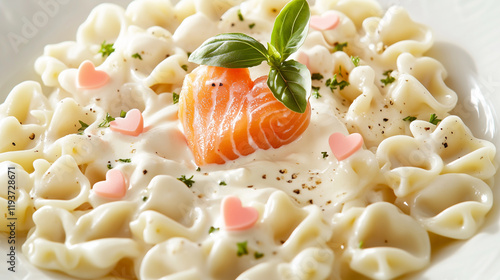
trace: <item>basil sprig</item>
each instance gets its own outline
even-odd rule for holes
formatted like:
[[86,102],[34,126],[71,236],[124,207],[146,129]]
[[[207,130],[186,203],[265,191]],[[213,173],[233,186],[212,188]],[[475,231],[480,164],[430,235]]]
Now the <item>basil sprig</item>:
[[306,0],[291,0],[281,11],[275,21],[271,36],[271,40],[267,48],[261,43],[249,36],[241,33],[226,33],[220,34],[207,40],[189,56],[189,61],[198,64],[230,68],[245,68],[257,66],[266,61],[270,67],[267,84],[274,96],[288,108],[294,112],[304,113],[307,105],[307,99],[311,86],[310,73],[306,66],[292,59],[288,59],[291,54],[297,51],[304,42],[307,34],[310,15],[309,7]]

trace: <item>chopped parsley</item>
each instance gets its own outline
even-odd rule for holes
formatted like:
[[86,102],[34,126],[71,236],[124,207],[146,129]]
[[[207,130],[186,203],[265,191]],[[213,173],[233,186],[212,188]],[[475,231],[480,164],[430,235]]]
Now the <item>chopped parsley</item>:
[[237,245],[237,256],[241,256],[246,255],[248,254],[247,243],[247,241],[243,241],[245,242],[239,242],[235,245]]
[[129,158],[125,159],[118,159],[119,162],[126,163],[130,163],[131,161],[131,159]]
[[107,167],[108,169],[112,169],[113,168],[110,162],[109,164],[108,162]]
[[208,232],[210,234],[214,232],[219,231],[219,228],[218,228],[211,226]]
[[104,119],[98,126],[100,128],[105,127],[109,127],[110,123],[111,122],[115,120],[114,116],[113,118],[109,113],[107,113]]
[[255,259],[259,259],[263,257],[264,257],[264,253],[259,252],[255,252],[254,255]]
[[441,120],[442,119],[438,119],[437,115],[433,113],[434,114],[431,114],[429,122],[435,125],[437,125]]
[[311,75],[311,79],[314,80],[322,80],[324,78],[322,74],[318,73],[314,73]]
[[363,248],[364,242],[362,241],[360,241],[358,245],[359,248]]
[[403,121],[407,121],[411,122],[417,119],[416,117],[412,116],[408,116],[404,118],[403,117]]
[[248,27],[251,29],[253,29],[254,28],[256,24],[255,23],[251,23],[251,25],[250,23]]
[[181,175],[181,177],[177,178],[179,180],[184,183],[187,187],[191,188],[192,186],[195,182],[196,181],[192,180],[194,176],[193,174],[190,178],[186,178],[186,176],[185,175]]
[[333,78],[327,80],[326,82],[326,86],[330,88],[333,93],[334,88],[335,89],[337,89],[338,86],[341,91],[343,89],[350,84],[346,81],[345,80],[339,81],[337,81],[337,75],[336,73],[333,77]]
[[244,21],[244,17],[243,16],[240,9],[237,11],[237,14],[240,21]]
[[138,53],[136,53],[132,55],[132,59],[133,58],[137,59],[142,60],[142,58],[140,54]]
[[105,42],[104,40],[99,51],[102,55],[102,57],[104,57],[108,56],[115,51],[115,50],[112,43],[110,44],[106,44],[106,40]]
[[387,77],[385,79],[381,79],[381,81],[386,87],[389,84],[394,82],[395,80],[396,79],[389,74],[391,74],[393,70],[388,70],[384,72],[383,75]]
[[173,97],[172,95],[173,100],[173,104],[177,104],[179,101],[179,94],[178,94],[174,92],[173,93]]
[[359,67],[360,59],[358,56],[351,56],[351,60],[356,68],[358,65]]
[[199,167],[197,167],[196,171],[200,172],[201,170],[201,168]]
[[348,42],[343,42],[345,43],[336,43],[334,46],[333,52],[339,51],[343,51],[344,48],[348,46]]
[[311,91],[312,96],[313,96],[317,99],[321,97],[320,92],[319,94],[320,87],[318,87],[312,86],[312,93]]
[[224,186],[228,185],[227,184],[225,181],[221,181],[220,180],[219,185]]
[[188,66],[184,64],[185,65],[181,65],[181,68],[187,72],[188,70]]
[[121,118],[125,118],[127,113],[128,112],[126,112],[122,110],[121,109],[120,116]]
[[82,135],[85,129],[89,127],[89,125],[84,122],[80,120],[79,121],[79,122],[81,126],[78,130],[78,134],[81,135]]
[[145,201],[143,202],[147,201],[148,197],[146,196],[142,196],[142,201]]
[[322,154],[322,158],[325,158],[329,156],[327,152],[325,151],[320,153]]

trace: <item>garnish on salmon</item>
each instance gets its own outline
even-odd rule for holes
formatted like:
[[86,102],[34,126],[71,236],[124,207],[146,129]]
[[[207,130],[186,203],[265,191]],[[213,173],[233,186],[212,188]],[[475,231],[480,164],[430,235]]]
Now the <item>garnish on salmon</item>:
[[[307,129],[310,119],[310,107],[308,99],[310,94],[311,84],[310,72],[305,65],[289,58],[303,43],[307,34],[310,15],[308,3],[304,0],[293,0],[284,7],[276,19],[268,48],[248,35],[237,33],[229,33],[221,34],[209,39],[190,55],[190,61],[201,65],[186,76],[179,98],[179,116],[189,146],[193,153],[197,165],[216,163],[221,164],[252,153],[259,149],[278,148],[297,139]],[[261,77],[252,82],[248,68],[259,65],[265,60],[270,67],[269,75]]]

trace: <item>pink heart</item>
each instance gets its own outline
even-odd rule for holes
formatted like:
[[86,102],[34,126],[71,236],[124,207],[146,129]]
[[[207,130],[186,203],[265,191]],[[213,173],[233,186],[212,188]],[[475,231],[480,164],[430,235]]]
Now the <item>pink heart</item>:
[[315,29],[320,31],[333,29],[338,25],[340,20],[338,15],[334,12],[333,11],[330,11],[326,12],[320,16],[319,15],[315,15],[311,16],[310,21],[310,26]]
[[343,160],[349,157],[362,147],[363,143],[363,138],[359,133],[355,133],[345,136],[341,133],[336,132],[332,134],[329,138],[329,144],[332,151],[337,160]]
[[125,118],[117,118],[113,121],[110,122],[110,129],[117,132],[128,135],[133,136],[137,136],[143,132],[144,125],[143,124],[143,117],[141,112],[137,109],[132,109],[127,112]]
[[103,197],[117,199],[124,197],[126,193],[126,188],[125,179],[123,174],[120,170],[116,169],[110,169],[106,174],[106,180],[95,183],[93,187],[93,191],[98,195]]
[[105,71],[96,70],[92,62],[87,60],[83,62],[80,66],[78,70],[77,87],[83,89],[94,89],[99,88],[106,84],[109,80],[109,76]]
[[258,212],[255,208],[251,207],[243,207],[239,198],[234,196],[228,196],[223,200],[222,205],[222,211],[226,230],[231,231],[243,230],[251,228],[257,221],[259,216]]

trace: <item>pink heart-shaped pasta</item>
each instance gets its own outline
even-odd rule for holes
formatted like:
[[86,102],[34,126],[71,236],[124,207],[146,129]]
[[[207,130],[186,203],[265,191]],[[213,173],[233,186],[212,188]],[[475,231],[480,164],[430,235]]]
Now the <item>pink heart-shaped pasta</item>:
[[105,72],[100,70],[96,70],[94,64],[89,60],[83,62],[80,66],[78,70],[77,83],[78,88],[83,89],[96,89],[101,87],[107,83],[109,79],[109,75]]
[[339,15],[332,11],[327,11],[329,12],[326,12],[321,15],[315,15],[311,16],[310,21],[310,27],[317,30],[321,31],[334,29],[339,23],[340,20]]
[[123,174],[120,170],[116,169],[110,169],[106,174],[106,180],[95,183],[93,187],[93,190],[97,195],[108,198],[117,199],[124,197],[126,193],[126,187],[125,178]]
[[114,131],[119,132],[123,134],[133,136],[137,136],[143,132],[144,124],[142,113],[137,109],[132,109],[127,112],[125,118],[117,118],[113,121],[110,122],[110,129]]
[[349,157],[362,147],[363,143],[363,138],[359,133],[355,133],[345,136],[341,133],[336,132],[332,134],[329,138],[329,144],[332,151],[335,157],[340,161],[345,159]]
[[257,222],[259,215],[258,211],[252,207],[243,207],[239,198],[234,196],[227,196],[222,202],[222,212],[226,230],[231,231],[245,230],[250,228]]

